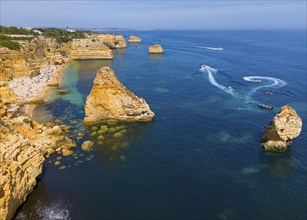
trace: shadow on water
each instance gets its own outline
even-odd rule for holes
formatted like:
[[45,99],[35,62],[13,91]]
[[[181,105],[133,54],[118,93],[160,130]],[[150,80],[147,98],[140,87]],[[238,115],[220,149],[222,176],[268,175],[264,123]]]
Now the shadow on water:
[[289,149],[288,151],[279,153],[273,152],[268,152],[260,151],[259,154],[259,158],[262,163],[264,168],[265,168],[269,171],[272,176],[277,177],[281,177],[285,176],[291,172],[291,171],[294,167],[294,161],[292,157],[291,152]]

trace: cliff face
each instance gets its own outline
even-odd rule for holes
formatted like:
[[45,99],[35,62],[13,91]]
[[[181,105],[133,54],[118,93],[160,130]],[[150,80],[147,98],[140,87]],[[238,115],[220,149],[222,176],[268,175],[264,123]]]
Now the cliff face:
[[21,49],[18,51],[7,49],[9,48],[0,47],[0,80],[6,80],[17,76],[31,76],[37,74],[42,67],[51,64],[60,64],[63,62],[61,54],[61,46],[54,40],[56,39],[42,37],[38,37],[31,40],[20,40],[17,42],[21,45]]
[[84,123],[88,124],[97,122],[102,121],[114,120],[123,121],[149,121],[153,120],[154,114],[150,109],[149,106],[143,98],[140,98],[135,95],[119,82],[114,73],[109,67],[102,67],[98,72],[94,81],[93,87],[86,101]]
[[149,46],[149,53],[152,54],[160,54],[164,53],[164,51],[161,45],[159,44],[154,44],[156,45]]
[[288,105],[284,105],[280,110],[278,114],[276,114],[272,121],[265,129],[264,134],[261,141],[261,145],[265,150],[272,151],[282,151],[286,150],[288,146],[292,143],[292,139],[298,137],[301,131],[302,125],[302,119],[299,117],[294,109]]
[[36,177],[40,175],[42,171],[42,167],[44,159],[40,149],[31,144],[30,141],[25,138],[13,129],[10,125],[0,118],[0,219],[11,219],[19,205],[20,205],[25,201],[27,196],[32,192],[36,183]]
[[36,178],[41,174],[43,163],[45,160],[44,155],[50,154],[63,149],[69,149],[77,145],[70,139],[66,137],[61,126],[56,126],[46,127],[32,120],[27,116],[19,116],[14,118],[0,118],[0,219],[10,219],[14,214],[19,205],[20,205],[25,201],[27,196],[32,192],[36,184]]
[[111,49],[115,49],[126,48],[126,42],[123,36],[118,34],[88,34],[85,36],[89,39],[95,39],[100,42],[104,44],[110,48]]
[[93,38],[94,39],[90,39],[84,38],[86,39],[75,39],[70,43],[69,56],[72,59],[112,59],[113,57],[112,51],[106,45],[102,43],[98,40]]

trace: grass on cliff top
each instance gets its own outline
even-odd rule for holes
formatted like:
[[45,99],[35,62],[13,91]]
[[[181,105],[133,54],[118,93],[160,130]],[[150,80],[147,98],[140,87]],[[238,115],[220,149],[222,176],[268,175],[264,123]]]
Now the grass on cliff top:
[[0,36],[0,46],[2,46],[12,50],[19,50],[20,48],[20,44],[17,42],[12,41],[12,39],[17,40],[14,38],[8,37],[1,35]]
[[70,32],[62,29],[50,28],[44,28],[40,29],[36,29],[41,31],[44,33],[41,35],[48,37],[54,38],[59,43],[65,43],[71,41],[72,39],[76,39],[85,38],[85,35],[83,31]]
[[8,27],[0,26],[0,34],[4,34],[19,35],[38,35],[38,33],[37,33],[32,30],[25,29],[23,28],[19,28],[14,26]]

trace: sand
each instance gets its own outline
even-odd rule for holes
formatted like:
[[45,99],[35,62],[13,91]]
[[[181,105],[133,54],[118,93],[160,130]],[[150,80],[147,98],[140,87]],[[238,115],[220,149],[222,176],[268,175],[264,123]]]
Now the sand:
[[[28,102],[35,99],[38,100],[40,99],[46,101],[50,98],[52,88],[48,86],[49,83],[53,83],[60,82],[59,74],[64,70],[64,68],[68,65],[64,64],[62,65],[50,65],[45,68],[41,69],[39,75],[32,77],[28,76],[16,77],[12,80],[8,82],[9,85],[16,95],[19,98],[23,101]],[[30,105],[26,107],[26,112],[31,116],[34,109],[36,105]]]

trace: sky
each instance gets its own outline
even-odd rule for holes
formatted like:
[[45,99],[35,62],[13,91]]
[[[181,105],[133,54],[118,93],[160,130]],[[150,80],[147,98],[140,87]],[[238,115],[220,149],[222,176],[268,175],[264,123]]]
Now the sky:
[[0,24],[6,26],[52,27],[62,27],[99,28],[113,27],[116,28],[150,28],[173,29],[283,29],[306,29],[306,0],[230,0],[211,0],[185,1],[181,0],[159,1],[138,0],[134,1],[125,0],[119,1],[73,1],[75,0],[65,1],[58,0],[52,1],[35,0],[33,1],[23,0],[19,1],[11,0],[0,0]]

